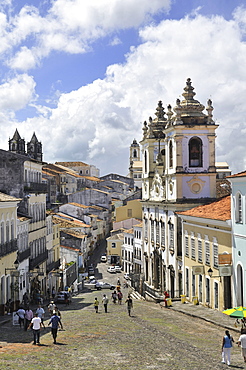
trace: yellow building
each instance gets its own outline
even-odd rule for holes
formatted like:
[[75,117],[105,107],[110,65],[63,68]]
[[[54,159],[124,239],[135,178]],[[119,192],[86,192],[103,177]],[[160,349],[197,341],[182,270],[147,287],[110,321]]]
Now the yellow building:
[[205,205],[196,207],[190,210],[178,213],[182,220],[183,250],[182,249],[183,259],[183,294],[187,300],[204,305],[208,307],[217,309],[221,311],[227,308],[231,307],[232,301],[231,282],[232,266],[231,227],[231,202],[230,195],[215,202]]
[[118,231],[113,231],[115,232],[111,232],[111,236],[106,239],[107,241],[107,253],[108,263],[113,264],[121,264],[122,245],[123,245],[124,238],[123,233]]
[[128,201],[126,205],[121,207],[116,208],[116,222],[120,222],[120,221],[132,218],[141,219],[142,219],[142,206],[140,200],[137,199],[135,200]]

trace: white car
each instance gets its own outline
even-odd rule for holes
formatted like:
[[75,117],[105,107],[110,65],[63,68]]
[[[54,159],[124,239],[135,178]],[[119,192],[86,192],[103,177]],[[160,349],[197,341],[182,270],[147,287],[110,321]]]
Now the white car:
[[124,279],[127,280],[131,279],[130,278],[128,273],[125,273],[124,275]]
[[117,272],[121,272],[122,270],[123,269],[119,266],[115,266],[115,271]]
[[101,262],[107,262],[107,257],[104,253],[101,257]]
[[97,290],[106,289],[114,290],[116,287],[113,285],[109,283],[105,282],[97,282],[95,285],[95,287]]
[[116,271],[115,266],[109,266],[107,269],[108,272],[111,273],[116,273]]

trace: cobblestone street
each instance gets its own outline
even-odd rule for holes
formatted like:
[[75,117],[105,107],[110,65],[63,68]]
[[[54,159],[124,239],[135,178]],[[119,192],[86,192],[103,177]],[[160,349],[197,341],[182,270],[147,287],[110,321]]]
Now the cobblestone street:
[[[101,302],[103,291],[89,291],[73,298],[72,304],[68,307],[60,305],[64,331],[58,331],[58,343],[54,346],[49,329],[42,330],[41,346],[32,346],[32,331],[26,332],[9,322],[0,327],[0,369],[36,369],[94,369],[200,369],[224,369],[226,365],[221,364],[221,345],[224,328],[194,317],[186,315],[172,309],[166,309],[157,304],[135,299],[132,317],[128,317],[125,304],[115,305],[110,302],[107,315],[104,313],[103,306]],[[236,344],[232,350],[231,367],[245,369],[239,349]],[[99,298],[99,314],[95,313],[93,303],[95,297]],[[237,341],[239,335],[238,331],[231,333]],[[126,290],[123,290],[124,300],[127,294]],[[111,296],[111,291],[106,294]]]

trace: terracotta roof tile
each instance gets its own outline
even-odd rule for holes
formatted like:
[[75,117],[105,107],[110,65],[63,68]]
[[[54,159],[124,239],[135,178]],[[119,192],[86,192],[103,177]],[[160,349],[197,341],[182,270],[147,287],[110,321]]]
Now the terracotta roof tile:
[[177,214],[190,216],[209,219],[225,221],[231,219],[231,198],[232,197],[228,196],[209,204],[200,206],[199,206],[183,212],[177,212]]

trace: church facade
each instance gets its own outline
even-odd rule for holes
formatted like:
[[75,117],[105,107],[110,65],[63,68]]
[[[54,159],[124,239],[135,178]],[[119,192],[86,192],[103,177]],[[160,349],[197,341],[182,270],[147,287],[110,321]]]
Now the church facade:
[[143,229],[144,281],[144,290],[151,295],[157,296],[162,295],[164,290],[169,290],[171,297],[179,297],[183,294],[182,229],[181,220],[177,214],[178,213],[215,200],[216,196],[215,137],[215,132],[218,126],[213,119],[213,109],[211,99],[207,101],[206,114],[205,107],[199,101],[194,99],[195,93],[190,79],[188,79],[182,95],[184,100],[177,99],[174,108],[168,105],[166,113],[161,101],[159,101],[154,118],[150,117],[148,123],[145,121],[143,127],[143,137],[140,143],[142,147],[142,195],[143,217]]

